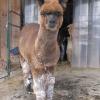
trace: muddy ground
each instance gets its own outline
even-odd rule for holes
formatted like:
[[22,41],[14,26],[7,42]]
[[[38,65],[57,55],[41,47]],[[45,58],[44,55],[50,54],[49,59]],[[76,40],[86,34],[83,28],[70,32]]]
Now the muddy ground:
[[[64,63],[57,66],[55,70],[56,82],[54,92],[54,99],[52,100],[100,100],[100,70],[98,69],[70,69],[70,68],[66,66],[68,65]],[[25,91],[23,83],[23,79],[22,72],[20,68],[15,68],[12,72],[10,78],[2,79],[0,79],[0,100],[35,100],[35,95],[29,94]],[[2,76],[1,72],[0,75],[1,76]],[[4,72],[3,73],[4,75]]]

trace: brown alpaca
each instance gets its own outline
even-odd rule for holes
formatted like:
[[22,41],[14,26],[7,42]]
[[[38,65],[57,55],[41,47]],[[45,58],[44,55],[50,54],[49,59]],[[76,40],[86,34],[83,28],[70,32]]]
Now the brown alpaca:
[[61,27],[63,19],[63,9],[66,1],[68,0],[37,0],[40,8],[40,24],[30,24],[25,26],[21,32],[22,35],[19,42],[19,48],[21,56],[20,59],[21,64],[24,75],[24,79],[25,85],[27,89],[30,89],[32,83],[31,78],[33,79],[33,86],[34,92],[36,95],[36,100],[52,100],[53,94],[53,90],[55,81],[55,77],[53,75],[54,70],[54,66],[57,64],[59,57],[59,48],[57,42],[57,35],[60,27]]

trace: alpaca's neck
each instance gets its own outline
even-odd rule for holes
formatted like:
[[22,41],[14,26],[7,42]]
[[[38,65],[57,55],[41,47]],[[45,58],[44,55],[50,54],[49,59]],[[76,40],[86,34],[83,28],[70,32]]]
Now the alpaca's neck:
[[46,31],[40,30],[39,30],[37,38],[35,42],[35,49],[36,59],[37,57],[39,61],[43,64],[47,66],[55,65],[57,63],[59,56],[59,52],[57,46],[57,32],[52,32],[48,31],[44,30]]
[[46,54],[49,50],[50,53],[54,52],[57,44],[57,32],[52,32],[45,30],[39,30],[37,38],[35,42],[35,49],[37,52],[41,52],[41,54],[45,54],[44,53]]
[[[43,43],[41,44],[46,46],[54,43],[57,41],[57,31],[54,32],[46,30],[39,30],[36,42],[38,46],[39,44]],[[42,43],[40,43],[40,42],[41,42]]]

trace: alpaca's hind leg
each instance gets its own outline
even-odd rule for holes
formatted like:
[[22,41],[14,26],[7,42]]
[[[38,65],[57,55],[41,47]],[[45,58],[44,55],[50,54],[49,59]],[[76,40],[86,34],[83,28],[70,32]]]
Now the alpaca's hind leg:
[[21,64],[24,77],[24,84],[26,88],[26,89],[28,92],[32,92],[33,91],[32,86],[32,82],[33,84],[32,80],[32,76],[31,72],[30,67],[26,61],[22,59],[20,59],[20,62]]

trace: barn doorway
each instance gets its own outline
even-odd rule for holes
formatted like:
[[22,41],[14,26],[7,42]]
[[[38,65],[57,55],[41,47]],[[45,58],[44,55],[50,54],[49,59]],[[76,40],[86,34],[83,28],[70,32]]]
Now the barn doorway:
[[66,4],[66,8],[64,9],[63,22],[61,28],[59,29],[58,36],[58,42],[60,51],[60,55],[59,62],[63,62],[64,61],[65,63],[65,60],[68,64],[68,66],[71,62],[70,58],[72,57],[69,56],[69,52],[67,51],[69,51],[68,44],[70,43],[69,40],[70,35],[69,30],[69,28],[68,28],[73,22],[73,0],[69,0]]
[[73,23],[73,0],[69,0],[67,3],[67,6],[64,13],[64,19],[63,24],[68,25]]
[[[36,2],[36,0],[20,0],[22,1],[21,4],[21,8],[22,16],[21,21],[22,19],[24,24],[24,25],[30,23],[34,23],[32,22],[37,23],[38,23],[38,17],[39,13],[38,8]],[[23,18],[24,18],[25,19],[23,19]]]

